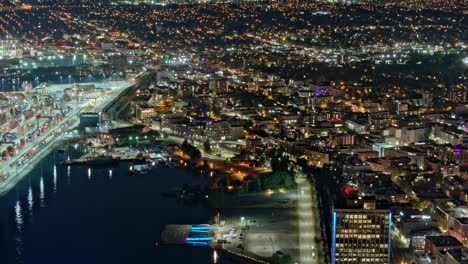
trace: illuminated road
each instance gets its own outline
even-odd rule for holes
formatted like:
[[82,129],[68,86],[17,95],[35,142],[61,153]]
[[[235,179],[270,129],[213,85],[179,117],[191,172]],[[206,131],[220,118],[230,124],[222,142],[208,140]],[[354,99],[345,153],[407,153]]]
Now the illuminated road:
[[298,197],[298,232],[299,236],[300,264],[306,264],[321,263],[317,260],[319,245],[315,245],[315,241],[320,241],[318,230],[320,230],[320,223],[317,219],[316,215],[317,209],[316,203],[313,198],[310,184],[302,175],[296,177]]

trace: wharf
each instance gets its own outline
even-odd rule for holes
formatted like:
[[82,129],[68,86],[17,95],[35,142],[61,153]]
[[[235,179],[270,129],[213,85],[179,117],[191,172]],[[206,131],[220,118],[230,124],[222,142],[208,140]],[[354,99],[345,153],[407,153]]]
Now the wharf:
[[182,245],[204,246],[208,246],[210,242],[214,239],[214,233],[211,231],[216,228],[215,226],[205,225],[200,226],[186,225],[179,225],[169,224],[164,226],[164,230],[161,236],[161,244]]
[[186,243],[186,238],[189,237],[190,233],[190,229],[193,225],[182,225],[168,224],[164,226],[164,230],[162,234],[161,235],[161,239],[160,243],[162,244],[177,245],[185,245]]
[[119,156],[113,157],[115,156],[110,156],[108,157],[92,157],[82,158],[76,159],[66,160],[62,162],[62,165],[70,166],[75,165],[86,165],[84,164],[91,165],[110,164],[117,163],[121,161],[130,161],[141,160],[141,158],[140,157],[132,156],[125,156],[121,157]]

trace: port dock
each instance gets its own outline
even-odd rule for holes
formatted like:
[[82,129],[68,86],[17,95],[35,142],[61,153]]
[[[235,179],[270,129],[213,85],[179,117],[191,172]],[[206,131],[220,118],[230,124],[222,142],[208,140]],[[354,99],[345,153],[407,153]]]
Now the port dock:
[[161,235],[160,243],[164,245],[186,245],[203,246],[207,246],[213,239],[215,226],[203,225],[204,226],[182,225],[168,224],[164,226],[164,230]]

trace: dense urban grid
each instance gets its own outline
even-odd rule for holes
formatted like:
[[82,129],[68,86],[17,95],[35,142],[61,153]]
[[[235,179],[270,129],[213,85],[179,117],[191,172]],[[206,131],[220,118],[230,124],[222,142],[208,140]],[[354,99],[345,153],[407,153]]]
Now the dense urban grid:
[[[218,253],[228,255],[242,263],[468,263],[468,43],[467,4],[464,0],[398,1],[130,1],[4,1],[0,3],[0,147],[1,161],[0,192],[7,192],[53,147],[64,142],[77,142],[92,150],[82,158],[67,163],[96,163],[119,160],[159,159],[172,166],[169,160],[205,172],[211,179],[211,188],[206,196],[217,213],[212,224],[217,227],[209,243]],[[246,216],[229,212],[231,204],[246,204],[254,209],[257,203],[268,204],[268,212],[251,210]],[[145,174],[148,166],[134,164],[130,171],[135,174]],[[148,153],[147,148],[154,145],[163,146],[164,152]],[[185,240],[190,244],[200,243],[198,235]],[[118,150],[131,147],[133,152],[123,154]],[[185,189],[177,197],[187,196],[192,191]]]

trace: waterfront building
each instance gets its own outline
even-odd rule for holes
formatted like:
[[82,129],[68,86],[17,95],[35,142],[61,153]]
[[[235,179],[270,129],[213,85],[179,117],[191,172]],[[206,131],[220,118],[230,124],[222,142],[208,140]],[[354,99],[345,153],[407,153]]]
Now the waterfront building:
[[45,68],[68,67],[73,67],[89,63],[88,62],[87,55],[52,55],[48,56],[42,56],[35,58],[26,58],[20,59],[19,64],[16,68],[23,69],[23,70],[41,68]]

